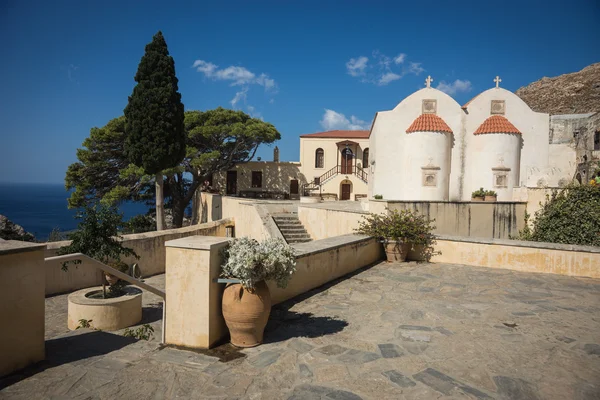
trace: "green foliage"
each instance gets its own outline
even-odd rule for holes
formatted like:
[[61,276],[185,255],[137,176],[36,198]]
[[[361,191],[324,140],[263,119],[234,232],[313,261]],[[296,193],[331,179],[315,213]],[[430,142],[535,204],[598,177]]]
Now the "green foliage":
[[[95,204],[85,207],[76,217],[81,220],[76,231],[69,235],[71,243],[58,249],[58,255],[76,253],[81,253],[107,264],[111,262],[119,262],[122,256],[133,256],[139,258],[135,252],[131,249],[123,246],[120,240],[119,231],[123,224],[122,219],[122,214],[117,211],[116,207]],[[63,270],[67,270],[68,262],[63,264]],[[72,262],[78,264],[76,260]]]
[[[280,134],[272,124],[251,117],[241,111],[237,111],[218,108],[207,112],[195,111],[185,111],[184,127],[187,139],[186,156],[178,166],[165,171],[165,196],[171,200],[175,227],[180,227],[183,219],[183,211],[189,204],[196,189],[215,172],[227,170],[237,163],[245,162],[251,160],[261,144],[270,144],[281,138]],[[121,117],[110,121],[104,128],[93,128],[83,144],[84,148],[77,150],[78,162],[69,166],[65,180],[67,189],[75,189],[69,200],[69,207],[80,207],[92,201],[98,201],[111,205],[125,200],[144,201],[152,199],[154,195],[153,188],[154,175],[148,175],[142,168],[130,163],[124,154],[125,128],[125,118]],[[184,173],[192,178],[190,180],[184,178]]]
[[[522,240],[528,240],[544,242],[583,245],[600,246],[600,186],[593,184],[573,185],[554,191],[547,198],[541,209],[536,211],[531,230],[528,226],[520,232],[518,238]],[[528,221],[529,215],[525,216]]]
[[378,239],[384,242],[399,242],[411,244],[412,248],[418,247],[423,249],[422,252],[425,259],[429,260],[433,255],[438,253],[434,251],[435,237],[433,233],[435,220],[430,220],[415,211],[407,210],[396,211],[388,209],[388,213],[376,214],[372,213],[362,216],[363,220],[359,223],[359,227],[355,230],[357,233],[367,235]]
[[496,192],[492,190],[487,190],[489,191],[485,191],[485,196],[495,196],[493,197],[497,196],[497,193]]
[[131,328],[126,328],[123,334],[123,336],[127,337],[131,337],[135,338],[139,340],[149,340],[153,337],[154,333],[154,329],[150,324],[145,324],[134,330],[130,329]]
[[285,288],[291,276],[296,270],[296,261],[293,248],[282,240],[278,239],[268,239],[261,242],[245,237],[233,240],[229,248],[224,251],[224,257],[225,261],[222,267],[221,277],[239,279],[244,287],[252,291],[257,283],[264,280],[271,280],[276,282],[278,287]]
[[485,197],[485,196],[487,192],[483,187],[478,190],[473,192],[472,193],[472,198],[477,197]]
[[140,233],[154,231],[156,230],[155,222],[151,216],[147,215],[140,214],[130,218],[124,225],[124,233]]
[[82,329],[89,328],[94,329],[91,323],[93,322],[93,320],[81,319],[79,321],[78,327],[77,325],[76,329]]
[[379,200],[383,199],[383,196],[379,194],[375,194],[377,195],[374,195],[374,199],[378,199]]
[[61,231],[59,227],[54,227],[56,228],[53,228],[48,237],[48,242],[52,242],[61,241],[65,239],[64,235]]
[[124,150],[127,157],[134,164],[142,168],[149,174],[156,174],[167,168],[176,167],[182,160],[186,153],[184,125],[184,107],[181,101],[181,95],[178,91],[178,80],[175,74],[174,60],[169,54],[165,40],[160,30],[145,48],[145,53],[140,62],[135,77],[136,85],[124,111],[126,120],[125,129],[126,133]]

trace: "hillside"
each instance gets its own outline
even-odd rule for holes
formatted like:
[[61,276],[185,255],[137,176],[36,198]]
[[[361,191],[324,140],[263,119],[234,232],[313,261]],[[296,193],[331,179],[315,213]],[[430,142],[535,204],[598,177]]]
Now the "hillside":
[[552,114],[565,114],[595,112],[600,111],[600,63],[595,63],[577,72],[566,74],[551,78],[545,77],[526,86],[519,88],[515,93],[528,104],[534,111]]

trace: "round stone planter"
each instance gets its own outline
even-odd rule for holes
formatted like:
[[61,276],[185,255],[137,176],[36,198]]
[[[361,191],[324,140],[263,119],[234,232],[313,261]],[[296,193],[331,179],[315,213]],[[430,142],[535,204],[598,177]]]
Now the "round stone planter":
[[119,297],[103,299],[91,298],[86,296],[95,292],[102,291],[102,287],[96,287],[84,289],[71,293],[68,297],[68,328],[73,331],[78,327],[80,319],[91,320],[91,326],[96,329],[111,331],[122,329],[131,326],[135,325],[141,321],[142,317],[142,291],[135,287],[128,286],[124,288],[126,294]]
[[322,202],[321,198],[317,196],[301,196],[300,201],[302,203],[318,203]]

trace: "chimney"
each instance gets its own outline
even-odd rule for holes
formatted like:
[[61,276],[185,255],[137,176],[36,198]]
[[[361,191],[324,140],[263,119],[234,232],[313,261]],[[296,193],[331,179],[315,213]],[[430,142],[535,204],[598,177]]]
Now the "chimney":
[[276,146],[275,146],[273,154],[273,161],[275,162],[279,162],[280,160],[279,152],[279,148]]

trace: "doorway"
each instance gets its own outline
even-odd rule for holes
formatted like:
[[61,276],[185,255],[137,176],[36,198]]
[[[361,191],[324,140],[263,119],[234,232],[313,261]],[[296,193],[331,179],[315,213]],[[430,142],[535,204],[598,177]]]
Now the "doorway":
[[352,185],[351,183],[344,183],[349,181],[343,181],[340,185],[340,200],[350,200],[351,197]]
[[296,179],[294,179],[290,181],[290,197],[291,199],[295,199],[299,197],[299,181]]
[[341,173],[344,174],[352,174],[353,152],[348,148],[346,148],[342,150],[341,155]]
[[234,195],[237,194],[237,171],[227,171],[226,184],[226,194],[230,195]]

